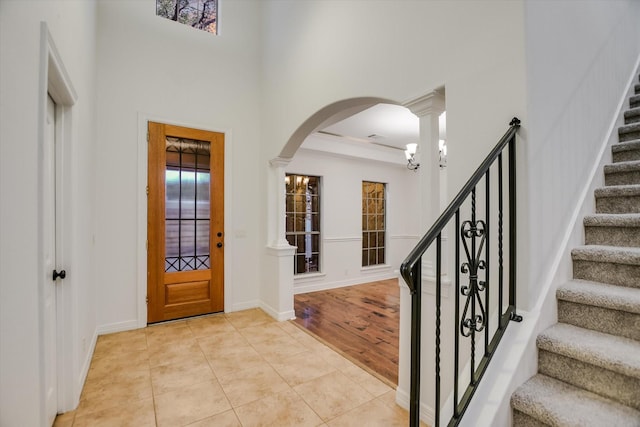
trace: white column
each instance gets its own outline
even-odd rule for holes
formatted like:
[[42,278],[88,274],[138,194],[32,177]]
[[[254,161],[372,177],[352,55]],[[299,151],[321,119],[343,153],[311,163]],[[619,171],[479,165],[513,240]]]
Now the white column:
[[290,246],[286,240],[285,229],[286,214],[285,209],[286,198],[285,175],[285,168],[291,160],[279,157],[270,160],[271,172],[270,174],[273,178],[275,182],[269,187],[275,189],[275,194],[269,194],[269,200],[276,200],[275,210],[272,208],[275,217],[270,221],[269,234],[269,246],[275,248],[285,247],[289,248]]
[[277,158],[271,159],[270,164],[268,188],[268,199],[269,203],[268,212],[268,229],[267,238],[269,243],[266,249],[267,263],[265,267],[263,284],[260,297],[262,308],[279,321],[295,318],[293,303],[293,259],[296,247],[291,247],[286,239],[285,228],[286,215],[285,208],[286,199],[285,176],[285,168],[291,159]]
[[[406,103],[404,105],[419,117],[420,137],[418,154],[420,181],[418,198],[420,207],[419,220],[421,238],[439,217],[441,206],[440,197],[439,132],[439,116],[445,109],[444,97],[442,93],[435,91]],[[433,294],[435,290],[435,273],[433,260],[435,259],[435,244],[432,250],[428,251],[423,258],[422,267],[422,288],[423,293],[422,314],[421,385],[420,412],[423,420],[433,425],[433,412],[432,403],[434,399],[433,386],[435,361],[433,347],[435,328],[431,320],[435,301]],[[410,358],[411,298],[408,287],[401,282],[400,291],[400,326],[399,337],[400,343],[398,387],[396,393],[396,403],[408,408],[410,383]],[[448,296],[448,289],[443,289],[443,297]],[[443,239],[443,256],[445,251]]]
[[[445,109],[445,100],[442,93],[435,91],[404,104],[419,118],[420,133],[419,152],[420,169],[418,171],[420,175],[420,234],[424,235],[437,219],[440,213],[440,177],[439,154],[439,117]],[[436,273],[432,261],[435,257],[435,251],[430,251],[423,259],[422,269],[424,278],[434,278]]]

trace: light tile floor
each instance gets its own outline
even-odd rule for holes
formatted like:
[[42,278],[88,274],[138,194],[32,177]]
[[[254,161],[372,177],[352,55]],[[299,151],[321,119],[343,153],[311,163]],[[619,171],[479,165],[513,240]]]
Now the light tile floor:
[[408,413],[395,404],[395,391],[390,387],[289,322],[277,322],[260,310],[253,310],[208,316],[151,326],[143,329],[101,336],[98,340],[79,406],[76,411],[57,416],[56,427],[109,426],[220,426],[408,426]]

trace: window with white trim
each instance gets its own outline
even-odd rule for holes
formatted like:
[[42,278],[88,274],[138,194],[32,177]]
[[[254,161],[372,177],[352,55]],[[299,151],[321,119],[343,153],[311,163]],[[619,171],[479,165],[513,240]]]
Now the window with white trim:
[[385,264],[386,220],[386,184],[382,183],[363,181],[362,186],[362,266],[364,267]]
[[286,238],[290,245],[296,247],[294,262],[294,274],[298,275],[302,274],[320,272],[320,177],[295,174],[286,174],[285,180],[286,188]]

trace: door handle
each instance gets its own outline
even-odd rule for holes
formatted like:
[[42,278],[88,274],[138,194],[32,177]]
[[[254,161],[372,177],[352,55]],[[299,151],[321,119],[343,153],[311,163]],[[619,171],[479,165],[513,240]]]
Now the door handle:
[[58,271],[54,269],[53,271],[52,278],[54,281],[58,279],[56,278],[65,279],[66,275],[66,271],[65,270],[61,270],[59,273]]
[[219,248],[222,248],[223,247],[223,243],[219,242],[218,242],[216,246]]

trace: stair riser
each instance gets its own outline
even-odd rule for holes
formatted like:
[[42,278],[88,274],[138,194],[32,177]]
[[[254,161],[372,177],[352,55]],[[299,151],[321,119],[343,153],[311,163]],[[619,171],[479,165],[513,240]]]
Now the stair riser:
[[631,171],[610,173],[605,173],[605,186],[620,185],[629,185],[640,184],[640,170]]
[[[635,108],[640,107],[640,99],[635,99],[633,97],[630,101],[630,108]],[[636,96],[638,96],[637,94]]]
[[637,278],[640,277],[640,266],[636,265],[622,264],[618,264],[610,262],[600,262],[584,260],[573,260],[573,274],[575,279],[589,280],[604,283],[630,287],[640,287],[640,282]]
[[624,227],[602,226],[585,226],[585,245],[601,245],[627,247],[640,247],[640,227]]
[[596,198],[596,213],[609,213],[613,214],[634,213],[640,213],[640,196],[622,196],[620,197],[600,197]]
[[625,115],[624,119],[624,123],[627,124],[637,123],[640,122],[640,115],[628,115],[630,116]]
[[558,321],[580,327],[600,332],[632,339],[640,341],[640,314],[627,312],[562,300],[558,300]]
[[611,172],[605,173],[604,180],[604,185],[629,185],[640,184],[640,170],[630,170],[632,171],[618,172]]
[[619,132],[619,141],[621,142],[632,141],[630,140],[640,139],[640,131],[636,131],[632,132]]
[[530,416],[523,413],[517,410],[513,410],[513,427],[548,427],[548,424],[543,423]]
[[611,399],[636,409],[640,409],[640,399],[636,398],[640,395],[640,379],[631,377],[561,355],[543,350],[539,350],[538,371],[541,373],[592,392]]
[[635,161],[640,160],[640,150],[629,150],[627,151],[621,151],[612,153],[612,158],[614,163],[629,161]]

